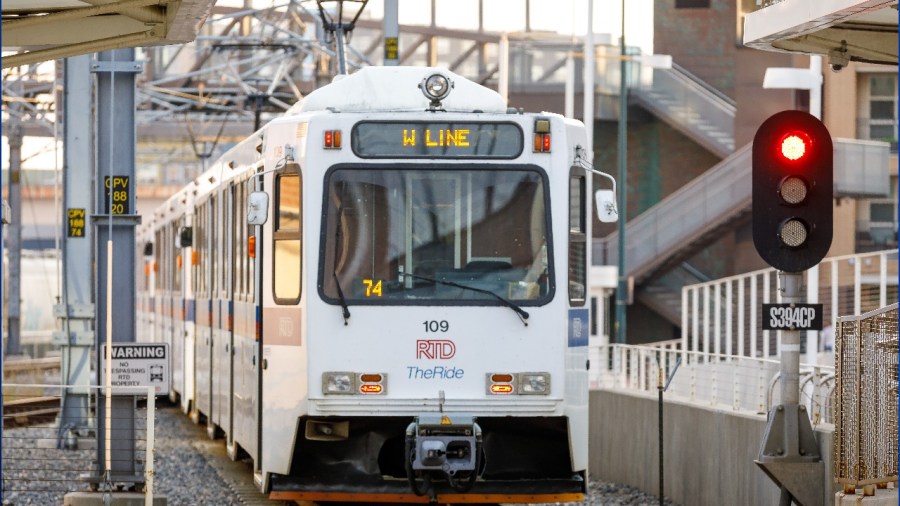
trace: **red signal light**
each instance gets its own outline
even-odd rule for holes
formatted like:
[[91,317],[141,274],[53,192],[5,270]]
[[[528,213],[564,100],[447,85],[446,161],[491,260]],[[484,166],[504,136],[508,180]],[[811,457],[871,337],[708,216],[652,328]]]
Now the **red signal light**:
[[780,154],[785,158],[792,161],[797,161],[804,157],[810,149],[811,140],[807,135],[801,132],[793,132],[782,138],[780,145]]

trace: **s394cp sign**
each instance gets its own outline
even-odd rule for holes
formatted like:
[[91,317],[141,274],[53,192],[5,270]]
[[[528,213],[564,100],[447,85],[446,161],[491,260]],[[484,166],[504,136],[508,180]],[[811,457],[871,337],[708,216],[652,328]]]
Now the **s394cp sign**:
[[823,330],[823,304],[810,304],[784,303],[782,304],[762,304],[762,330],[788,330],[792,331],[813,330]]

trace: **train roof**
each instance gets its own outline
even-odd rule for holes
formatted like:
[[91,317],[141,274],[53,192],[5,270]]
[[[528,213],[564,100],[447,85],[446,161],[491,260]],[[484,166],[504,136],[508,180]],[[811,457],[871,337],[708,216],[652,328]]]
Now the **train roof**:
[[291,108],[286,115],[331,109],[346,112],[393,111],[423,111],[428,109],[430,102],[418,87],[431,74],[441,73],[453,82],[453,88],[442,104],[444,110],[454,112],[468,112],[477,111],[495,113],[506,113],[507,104],[498,93],[445,69],[429,67],[409,67],[399,66],[389,67],[371,66],[363,68],[352,74],[338,77],[330,84],[312,92]]

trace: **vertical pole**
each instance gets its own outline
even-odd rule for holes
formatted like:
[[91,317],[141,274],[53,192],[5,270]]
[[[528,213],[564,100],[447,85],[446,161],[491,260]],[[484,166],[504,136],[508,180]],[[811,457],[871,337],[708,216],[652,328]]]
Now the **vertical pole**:
[[627,338],[626,320],[627,288],[627,274],[625,260],[627,201],[627,182],[626,178],[627,150],[627,75],[625,36],[625,1],[622,0],[620,51],[620,92],[618,130],[618,186],[619,190],[618,205],[619,210],[618,227],[618,285],[616,295],[616,319],[617,327],[616,342],[624,344]]
[[54,332],[54,344],[60,345],[62,384],[77,387],[62,390],[58,443],[58,447],[66,447],[64,442],[69,440],[67,431],[85,429],[91,425],[90,416],[89,387],[91,383],[91,349],[94,344],[93,323],[95,312],[92,302],[92,272],[83,266],[92,264],[92,229],[87,223],[88,213],[96,212],[92,209],[93,182],[91,176],[94,164],[94,129],[89,126],[93,117],[93,84],[90,72],[91,55],[82,55],[64,60],[63,94],[63,119],[64,153],[62,222],[67,232],[62,242],[62,284],[60,305],[55,309],[60,321],[60,332]]
[[[13,101],[8,104],[9,122],[9,128],[7,133],[9,149],[9,203],[11,210],[11,222],[8,228],[9,281],[8,296],[8,319],[7,323],[8,337],[5,356],[17,355],[21,354],[21,262],[22,237],[21,186],[21,151],[23,139],[21,120],[21,106],[17,101]],[[21,90],[21,81],[17,87]]]
[[501,96],[504,102],[508,105],[509,71],[509,42],[507,34],[503,33],[501,36],[498,51],[499,66],[498,75],[498,92]]
[[[134,229],[141,217],[135,213],[135,74],[141,71],[141,65],[136,61],[134,48],[101,52],[91,66],[97,77],[97,169],[95,203],[93,219],[96,260],[97,269],[96,290],[96,329],[98,357],[97,371],[104,371],[100,363],[103,337],[114,343],[135,342],[135,252]],[[143,476],[136,473],[134,425],[135,397],[131,395],[112,396],[105,390],[103,402],[98,408],[98,434],[102,434],[108,426],[113,435],[109,440],[98,438],[98,466],[103,466],[109,453],[110,470],[107,478],[112,482],[143,483]],[[107,356],[111,351],[112,346],[107,346]]]
[[570,53],[566,60],[566,75],[564,101],[565,99],[564,113],[566,118],[574,118],[574,92],[575,70],[575,64],[574,59]]
[[[782,392],[782,405],[799,404],[799,359],[801,331],[779,331],[782,332],[780,369]],[[778,271],[781,277],[783,292],[782,303],[802,303],[801,295],[802,273],[789,273]]]
[[384,66],[395,66],[399,65],[399,33],[398,10],[398,0],[384,0],[384,43],[385,49],[384,62]]
[[[807,270],[806,276],[807,280],[806,303],[818,303],[819,279],[819,263]],[[806,350],[805,363],[810,364],[817,365],[819,345],[819,332],[814,330],[805,331],[806,337]]]
[[662,506],[664,502],[664,465],[663,461],[664,457],[664,441],[663,408],[664,410],[663,396],[664,388],[662,363],[660,363],[658,374],[658,419],[659,453],[659,504]]
[[338,61],[338,74],[343,75],[347,74],[346,65],[344,31],[342,26],[338,25],[335,30],[335,39]]
[[810,70],[813,75],[814,83],[810,90],[810,114],[819,119],[821,119],[822,105],[822,56],[818,55],[810,55]]
[[146,482],[145,493],[145,506],[153,506],[154,470],[155,442],[155,387],[150,386],[148,389],[146,409],[147,413],[146,426],[145,471],[145,478]]
[[583,121],[585,126],[586,136],[586,143],[585,150],[592,161],[594,157],[593,146],[594,104],[594,80],[596,68],[595,61],[595,50],[593,32],[593,0],[587,0],[588,10],[587,18],[588,24],[584,44],[584,58],[583,79],[584,83],[583,102]]

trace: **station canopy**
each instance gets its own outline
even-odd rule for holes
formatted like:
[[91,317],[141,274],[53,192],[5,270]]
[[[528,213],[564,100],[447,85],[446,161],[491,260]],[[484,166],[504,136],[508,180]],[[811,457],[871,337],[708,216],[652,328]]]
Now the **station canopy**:
[[855,61],[898,65],[898,21],[897,0],[781,0],[767,5],[745,16],[744,33],[744,45],[764,50],[824,55],[826,63],[844,65],[849,61]]
[[113,49],[189,42],[194,40],[214,6],[214,0],[2,0],[2,40],[3,51],[2,66],[6,68]]

